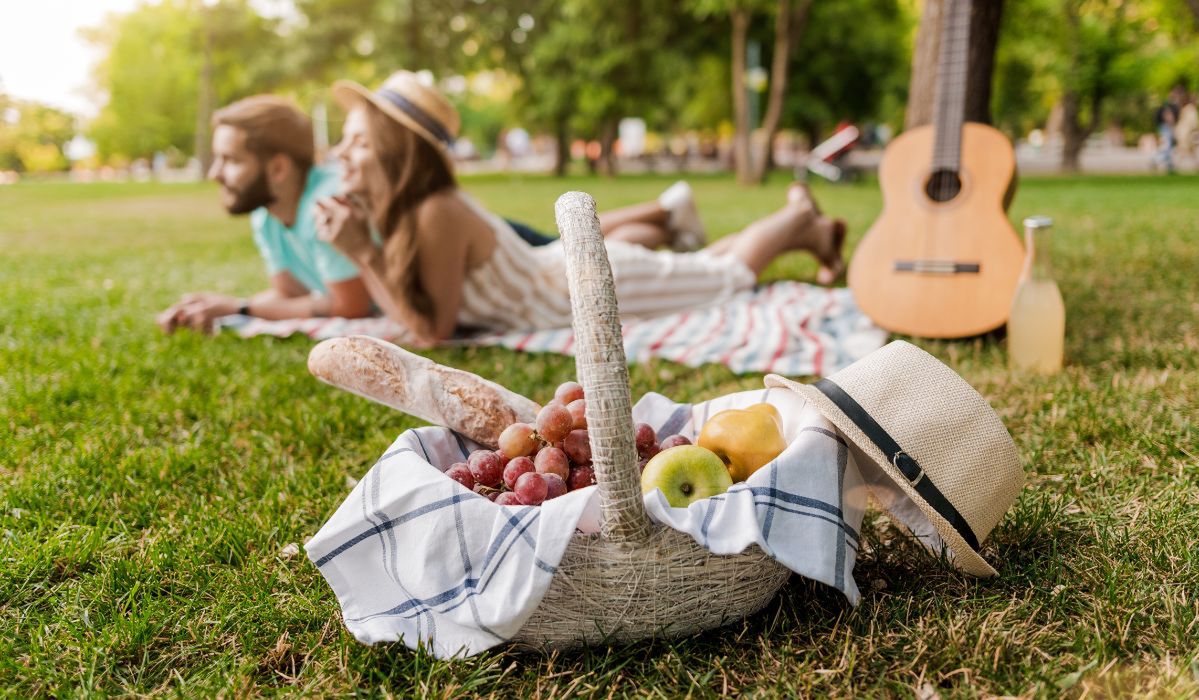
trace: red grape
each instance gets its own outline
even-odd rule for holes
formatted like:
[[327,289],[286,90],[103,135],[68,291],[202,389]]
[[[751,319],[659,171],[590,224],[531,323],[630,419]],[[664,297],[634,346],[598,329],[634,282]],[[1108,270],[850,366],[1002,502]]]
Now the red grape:
[[487,450],[477,450],[470,455],[468,462],[469,468],[477,483],[490,487],[496,487],[501,483],[504,466],[494,452]]
[[582,386],[574,381],[567,381],[562,384],[556,389],[554,399],[565,405],[570,403],[576,400],[584,398],[584,391]]
[[523,456],[512,459],[504,469],[503,474],[503,481],[508,489],[514,489],[516,482],[520,476],[526,473],[534,472],[535,468],[533,460],[526,456]]
[[645,423],[637,423],[635,426],[635,441],[637,450],[643,457],[652,445],[656,447],[657,439],[654,429],[649,425]]
[[584,429],[577,429],[570,432],[566,437],[563,443],[563,449],[573,462],[577,465],[588,465],[592,462],[592,457],[588,431]]
[[661,450],[656,442],[650,445],[647,449],[643,451],[639,449],[638,454],[639,457],[647,459],[651,458],[660,452]]
[[474,489],[475,485],[475,479],[467,464],[459,462],[452,465],[445,472],[446,476],[459,483],[467,489]]
[[545,447],[537,455],[535,459],[535,469],[539,474],[554,473],[565,479],[569,474],[569,463],[566,453],[554,447]]
[[688,445],[692,444],[691,440],[682,435],[671,435],[661,441],[660,450],[664,451],[673,447],[683,445]]
[[522,504],[532,506],[540,505],[547,498],[548,487],[542,474],[534,472],[523,474],[519,478],[513,491],[517,496]]
[[639,471],[643,472],[646,466],[650,459],[649,457],[639,459],[638,464]]
[[523,505],[518,497],[514,492],[509,491],[505,491],[498,494],[494,500],[497,505]]
[[533,426],[527,423],[518,422],[509,426],[502,431],[498,439],[499,448],[507,457],[512,458],[529,455],[536,451],[539,445],[535,435]]
[[588,426],[585,411],[586,404],[585,399],[578,399],[568,404],[567,408],[572,418],[572,425],[573,429],[586,429]]
[[594,471],[592,467],[588,466],[579,466],[570,470],[569,477],[567,483],[570,490],[574,490],[587,487],[596,483]]
[[547,485],[547,494],[544,500],[549,500],[565,494],[568,490],[566,482],[558,474],[552,473],[548,473],[542,475]]
[[561,404],[551,403],[541,409],[536,418],[536,429],[538,434],[545,442],[552,444],[562,439],[570,432],[572,425],[572,417],[568,409]]

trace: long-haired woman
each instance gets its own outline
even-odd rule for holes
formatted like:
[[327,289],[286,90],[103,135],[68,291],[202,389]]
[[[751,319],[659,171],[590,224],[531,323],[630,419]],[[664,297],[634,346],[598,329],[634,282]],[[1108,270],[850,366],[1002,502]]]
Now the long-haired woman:
[[[492,214],[461,190],[455,178],[449,153],[459,125],[457,113],[446,99],[410,72],[394,73],[376,93],[344,80],[334,86],[334,95],[347,112],[342,141],[335,151],[343,169],[344,194],[322,201],[317,215],[320,234],[358,266],[373,298],[388,317],[409,329],[413,346],[429,346],[447,338],[461,327],[503,331],[569,327],[571,320],[564,252],[557,241],[539,246],[526,229]],[[684,249],[702,235],[687,186],[676,184],[655,201],[600,215],[622,316],[648,317],[716,304],[754,285],[758,276],[780,253],[808,250],[822,263],[817,280],[829,284],[842,272],[841,248],[845,233],[844,223],[824,217],[803,187],[793,184],[781,209],[695,252],[650,249],[662,244]]]

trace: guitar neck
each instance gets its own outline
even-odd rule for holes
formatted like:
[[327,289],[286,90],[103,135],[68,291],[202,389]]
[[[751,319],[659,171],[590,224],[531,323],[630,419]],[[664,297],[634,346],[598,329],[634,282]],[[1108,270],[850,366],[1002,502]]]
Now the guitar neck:
[[957,172],[960,167],[961,138],[965,103],[971,8],[971,0],[945,0],[946,15],[943,21],[941,43],[939,55],[936,92],[936,110],[934,116],[935,142],[932,163],[934,172],[942,170]]

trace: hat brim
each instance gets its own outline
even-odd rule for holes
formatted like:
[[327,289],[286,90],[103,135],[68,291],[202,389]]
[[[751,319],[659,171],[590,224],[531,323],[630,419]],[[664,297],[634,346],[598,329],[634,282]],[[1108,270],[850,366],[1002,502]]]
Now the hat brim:
[[[798,383],[777,375],[770,375],[767,379],[767,386],[785,387],[797,392],[821,412],[849,440],[872,460],[894,483],[922,513],[937,531],[945,545],[953,552],[951,562],[955,568],[965,573],[979,577],[997,576],[998,571],[967,543],[952,525],[921,497],[907,479],[875,443],[826,396],[813,386]],[[887,512],[892,519],[902,523],[895,513]]]
[[332,91],[334,99],[343,111],[347,112],[365,102],[370,104],[416,133],[432,145],[450,169],[453,170],[453,161],[446,145],[437,138],[418,122],[391,103],[382,99],[372,91],[353,81],[347,80],[338,80],[333,84]]

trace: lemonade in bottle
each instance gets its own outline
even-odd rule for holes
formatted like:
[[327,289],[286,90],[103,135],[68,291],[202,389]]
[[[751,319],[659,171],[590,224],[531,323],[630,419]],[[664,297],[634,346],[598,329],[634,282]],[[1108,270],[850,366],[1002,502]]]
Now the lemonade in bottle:
[[1059,371],[1062,367],[1064,346],[1065,310],[1060,292],[1052,274],[1050,250],[1052,219],[1044,216],[1035,216],[1024,219],[1026,252],[1026,258],[1021,280],[1014,297],[1008,322],[1007,337],[1010,368],[1021,370],[1029,370],[1047,374]]

